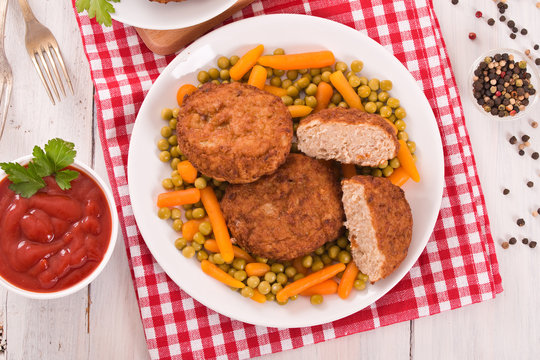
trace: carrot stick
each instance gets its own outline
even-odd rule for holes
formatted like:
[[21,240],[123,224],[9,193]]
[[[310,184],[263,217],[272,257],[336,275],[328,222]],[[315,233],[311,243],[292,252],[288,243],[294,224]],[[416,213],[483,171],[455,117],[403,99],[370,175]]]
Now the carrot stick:
[[228,263],[232,262],[234,258],[234,253],[231,241],[224,217],[213,189],[209,185],[207,187],[201,190],[201,200],[210,220],[215,238],[222,256],[225,262]]
[[325,82],[321,81],[318,85],[316,94],[315,95],[317,102],[317,106],[316,106],[314,111],[316,112],[327,108],[333,95],[333,89],[331,85]]
[[337,291],[339,296],[343,299],[346,299],[349,295],[352,289],[357,275],[359,271],[353,260],[347,266],[340,281],[339,286]]
[[403,140],[399,140],[400,146],[398,153],[398,158],[403,168],[411,178],[413,181],[418,182],[420,181],[420,177],[413,158],[405,141]]
[[398,130],[394,123],[388,119],[387,118],[383,118],[393,127],[394,131],[394,133],[397,134],[398,132]]
[[195,188],[190,188],[190,189],[174,191],[162,193],[158,195],[157,204],[158,207],[170,207],[183,205],[188,204],[194,204],[200,200],[200,193],[199,189]]
[[281,97],[287,95],[287,90],[282,88],[269,85],[265,85],[264,88],[264,90],[274,95]]
[[261,56],[258,62],[261,65],[275,69],[284,70],[297,70],[307,68],[320,68],[333,65],[335,61],[335,57],[331,51],[326,50],[324,51],[310,52],[294,54]]
[[327,295],[336,293],[338,290],[338,285],[334,280],[330,279],[327,280],[311,287],[301,292],[300,295],[305,296],[309,296],[318,294],[319,295]]
[[258,46],[250,50],[240,58],[236,64],[230,68],[229,72],[231,79],[238,81],[255,65],[262,54],[264,50],[264,45],[258,45]]
[[255,289],[254,292],[253,297],[252,295],[251,299],[259,303],[264,303],[267,301],[266,296],[263,295]]
[[308,271],[307,270],[302,264],[302,257],[297,257],[299,258],[295,258],[292,263],[293,267],[297,270],[298,273],[307,274]]
[[286,286],[276,294],[276,299],[282,302],[286,301],[290,297],[296,295],[309,288],[333,277],[340,272],[345,270],[345,264],[341,263],[336,263],[338,264],[331,265],[296,281],[293,282]]
[[346,102],[351,108],[355,108],[364,111],[364,107],[363,106],[360,98],[341,71],[336,71],[330,75],[330,80],[333,85],[343,97]]
[[252,70],[249,77],[248,82],[248,84],[256,87],[260,89],[264,89],[265,84],[267,77],[267,71],[264,67],[259,65],[255,65]]
[[237,280],[230,275],[225,272],[218,267],[207,260],[203,260],[201,263],[201,267],[204,273],[225,284],[231,287],[238,288],[244,288],[245,284],[238,280]]
[[260,263],[254,262],[252,263],[246,264],[245,269],[246,272],[248,276],[262,276],[267,272],[270,270],[270,266],[264,263]]
[[197,171],[190,161],[186,160],[179,162],[177,166],[177,170],[179,174],[186,183],[194,183],[194,182],[197,177]]
[[395,168],[393,172],[388,178],[391,182],[393,184],[397,186],[401,186],[405,184],[410,177],[408,173],[405,171],[403,167],[400,167],[396,169]]
[[292,117],[294,118],[306,116],[312,112],[313,108],[303,105],[291,105],[287,107]]
[[185,240],[189,242],[193,240],[194,235],[199,231],[199,225],[204,222],[208,221],[208,218],[204,218],[202,219],[194,219],[190,220],[183,224],[182,229],[182,236]]
[[346,164],[342,163],[341,165],[343,176],[343,177],[347,179],[352,177],[356,175],[357,174],[355,165],[353,164]]
[[[240,248],[237,246],[233,245],[233,250],[235,259],[236,258],[240,258],[246,260],[248,263],[257,261],[251,256],[251,255],[244,250]],[[209,239],[205,241],[204,246],[206,250],[216,253],[219,252],[219,248],[216,241],[213,239]]]
[[197,90],[197,89],[198,88],[191,84],[184,84],[178,89],[177,94],[177,101],[179,106],[181,106],[183,102],[185,96],[192,94],[193,92]]

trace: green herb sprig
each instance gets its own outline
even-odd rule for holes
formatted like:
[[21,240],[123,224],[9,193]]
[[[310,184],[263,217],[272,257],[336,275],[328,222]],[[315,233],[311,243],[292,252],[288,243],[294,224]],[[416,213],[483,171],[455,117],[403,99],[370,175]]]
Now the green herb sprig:
[[80,173],[65,168],[73,163],[76,155],[74,148],[74,144],[58,138],[49,140],[42,150],[39,146],[35,146],[32,153],[33,158],[26,167],[14,162],[8,163],[0,163],[0,168],[8,175],[8,179],[13,183],[9,185],[10,189],[23,197],[28,198],[35,194],[37,191],[46,186],[46,182],[42,179],[53,174],[58,185],[63,190],[71,189],[71,181],[77,178]]
[[102,25],[108,26],[112,25],[111,15],[110,14],[115,12],[114,6],[110,3],[115,2],[120,2],[120,0],[76,0],[76,10],[80,13],[86,10],[90,18],[95,18],[98,23]]

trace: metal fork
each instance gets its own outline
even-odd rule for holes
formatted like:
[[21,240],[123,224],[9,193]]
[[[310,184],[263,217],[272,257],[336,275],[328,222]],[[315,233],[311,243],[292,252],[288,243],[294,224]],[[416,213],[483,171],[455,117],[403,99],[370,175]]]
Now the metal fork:
[[[20,6],[26,23],[26,30],[25,41],[27,50],[30,57],[46,90],[51,101],[55,106],[55,99],[51,92],[51,88],[59,101],[61,99],[51,73],[50,69],[51,67],[64,98],[66,94],[57,66],[53,57],[53,52],[63,72],[64,77],[70,89],[72,94],[74,94],[73,88],[56,40],[54,36],[49,29],[41,24],[35,17],[27,1],[28,0],[18,0]],[[42,69],[46,72],[47,81],[44,75]],[[47,54],[48,62],[46,60],[44,54]]]
[[11,68],[5,55],[4,44],[4,34],[8,1],[9,0],[0,0],[0,72],[0,138],[1,140],[4,129],[8,110],[10,102],[11,93],[13,82],[13,78]]

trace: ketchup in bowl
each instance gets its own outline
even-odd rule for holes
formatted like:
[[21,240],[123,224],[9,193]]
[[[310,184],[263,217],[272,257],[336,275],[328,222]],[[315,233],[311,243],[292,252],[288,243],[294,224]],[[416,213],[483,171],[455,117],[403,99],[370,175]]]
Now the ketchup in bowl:
[[111,237],[112,219],[106,196],[96,182],[79,168],[69,167],[70,170],[76,171],[80,174],[76,179],[71,181],[71,189],[61,190],[52,176],[45,177],[46,186],[29,198],[22,197],[9,189],[10,182],[7,177],[0,181],[0,276],[12,285],[25,290],[44,293],[55,292],[71,287],[87,277],[97,268],[107,251]]

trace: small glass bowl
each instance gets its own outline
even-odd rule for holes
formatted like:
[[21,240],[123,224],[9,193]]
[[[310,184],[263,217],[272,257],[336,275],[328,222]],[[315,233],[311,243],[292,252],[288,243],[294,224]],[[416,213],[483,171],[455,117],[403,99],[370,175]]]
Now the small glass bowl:
[[[494,119],[502,121],[512,121],[520,119],[529,115],[537,102],[540,80],[537,65],[523,53],[517,50],[508,48],[497,48],[486,52],[479,57],[474,61],[469,73],[468,82],[467,86],[468,86],[467,92],[475,107],[483,114],[491,119]],[[507,53],[510,55],[514,55],[514,61],[517,63],[523,60],[527,61],[527,72],[531,74],[530,81],[537,93],[529,97],[529,105],[526,106],[525,110],[519,112],[513,116],[500,117],[487,112],[477,103],[477,99],[474,97],[472,83],[473,85],[474,72],[480,63],[487,57],[492,57],[497,54],[502,54]]]

